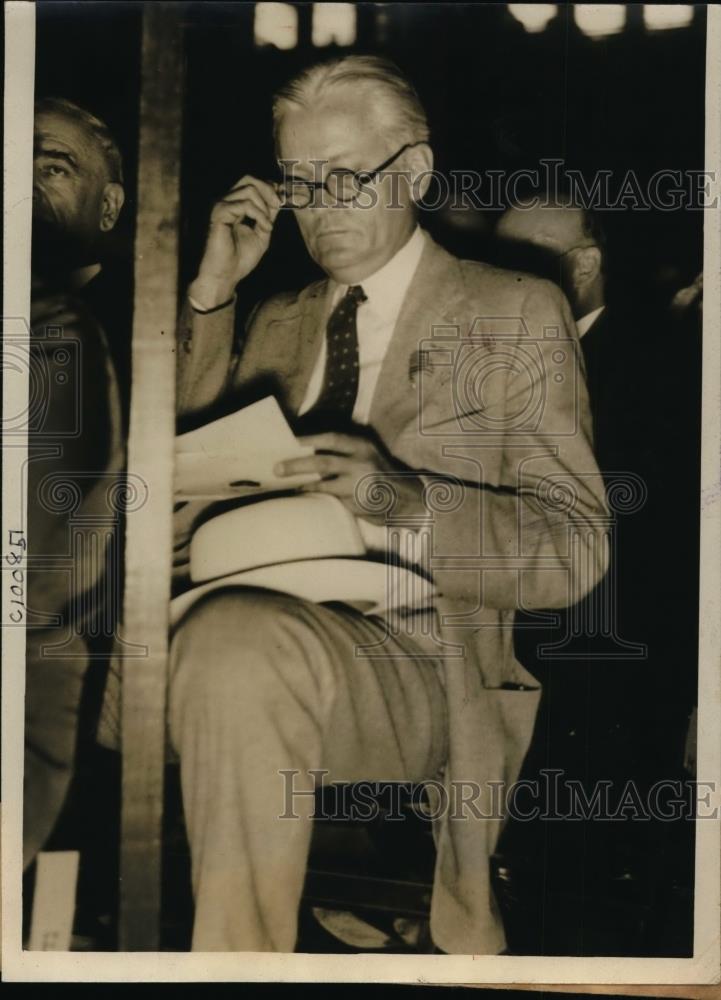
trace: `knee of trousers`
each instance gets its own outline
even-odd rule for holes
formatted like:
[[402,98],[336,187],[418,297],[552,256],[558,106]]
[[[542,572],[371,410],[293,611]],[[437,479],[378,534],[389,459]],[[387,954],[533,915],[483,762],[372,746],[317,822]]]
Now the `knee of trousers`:
[[236,588],[214,592],[194,606],[178,627],[171,643],[170,672],[170,707],[181,702],[185,705],[212,703],[214,711],[245,714],[265,710],[278,711],[291,701],[314,710],[333,697],[335,689],[335,667],[324,637],[324,609],[286,595],[265,591]]

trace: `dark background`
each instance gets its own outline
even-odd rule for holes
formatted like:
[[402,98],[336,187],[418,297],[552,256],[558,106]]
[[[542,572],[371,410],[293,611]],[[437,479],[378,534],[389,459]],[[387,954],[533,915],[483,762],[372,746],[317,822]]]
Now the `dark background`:
[[[211,204],[243,174],[276,176],[270,128],[271,94],[296,70],[321,58],[353,51],[382,53],[394,59],[415,83],[429,116],[438,170],[533,170],[542,158],[560,158],[589,177],[597,170],[613,170],[616,183],[633,168],[641,184],[657,170],[702,170],[704,165],[705,8],[698,4],[689,28],[656,32],[644,30],[641,5],[628,5],[626,29],[617,35],[595,41],[579,32],[566,6],[540,34],[528,34],[503,4],[357,4],[358,34],[354,47],[317,49],[311,43],[312,4],[299,4],[299,44],[291,50],[254,47],[254,3],[180,3],[186,27],[185,119],[182,158],[181,287],[188,282],[198,261]],[[628,873],[621,864],[618,885],[603,884],[594,895],[576,883],[597,865],[598,845],[561,839],[541,857],[537,846],[551,834],[547,830],[519,831],[513,856],[529,858],[524,885],[514,876],[498,889],[520,953],[688,955],[692,935],[693,839],[690,823],[634,847],[625,841],[618,848],[632,856]],[[125,160],[127,204],[107,252],[112,264],[128,268],[132,262],[137,144],[141,3],[37,3],[36,87],[38,95],[59,95],[75,101],[105,119],[119,141]],[[664,565],[669,549],[659,545],[657,575],[668,584],[657,637],[669,653],[649,665],[658,701],[637,724],[640,739],[669,744],[664,712],[677,700],[683,712],[695,697],[698,547],[699,338],[697,322],[658,332],[658,353],[667,352],[671,369],[664,426],[678,425],[672,455],[685,454],[667,469],[674,493],[673,522],[661,521],[660,531],[673,533],[675,563]],[[601,214],[607,237],[609,282],[621,301],[632,301],[645,322],[643,351],[654,344],[656,317],[664,312],[674,292],[690,282],[702,267],[703,213],[620,210]],[[268,254],[241,289],[241,312],[276,290],[305,284],[316,275],[289,214],[282,213]],[[483,259],[490,253],[493,215],[428,212],[422,222],[443,245],[462,256]],[[609,732],[618,722],[612,705],[629,697],[627,664],[603,673],[604,700],[588,709]],[[646,885],[633,866],[641,853],[654,854],[650,870],[670,873],[664,883]],[[548,884],[528,904],[529,870]],[[560,730],[537,738],[536,751],[562,739]],[[618,743],[617,759],[628,770],[624,744]],[[599,733],[595,749],[603,756],[606,735]],[[554,898],[547,887],[554,880],[561,886]],[[117,836],[111,821],[105,845]],[[582,763],[584,750],[569,750]],[[573,852],[577,867],[565,864]]]
[[[357,4],[357,43],[350,48],[315,48],[310,41],[312,4],[299,4],[299,45],[289,50],[253,46],[254,3],[182,3],[186,27],[186,114],[183,157],[183,283],[189,279],[200,252],[210,206],[241,174],[276,175],[270,132],[270,108],[272,91],[298,69],[321,58],[352,51],[380,52],[393,58],[412,78],[428,111],[438,169],[493,170],[534,169],[541,158],[563,158],[567,168],[613,171],[617,184],[628,169],[635,170],[641,183],[659,169],[704,169],[705,8],[698,4],[690,28],[653,32],[644,29],[641,4],[628,4],[626,28],[618,35],[592,40],[577,29],[570,8],[559,5],[559,13],[542,33],[529,35],[503,4]],[[38,95],[58,94],[76,101],[105,119],[118,138],[126,163],[128,201],[112,252],[131,255],[137,127],[140,3],[40,2],[38,6],[36,84]],[[702,267],[702,212],[605,212],[613,273],[643,295],[667,296],[690,281]],[[283,217],[270,251],[247,289],[249,299],[291,284],[301,285],[315,273],[290,219]],[[483,219],[478,220],[470,238],[461,222],[434,211],[423,222],[446,246],[471,257],[483,257]]]

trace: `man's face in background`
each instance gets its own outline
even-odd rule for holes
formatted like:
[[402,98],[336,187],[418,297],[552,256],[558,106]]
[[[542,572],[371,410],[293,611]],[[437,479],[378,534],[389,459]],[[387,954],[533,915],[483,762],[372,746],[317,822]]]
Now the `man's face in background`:
[[565,253],[581,237],[569,223],[571,217],[563,215],[556,210],[548,209],[539,206],[531,209],[511,208],[505,211],[498,221],[495,231],[496,246],[494,262],[511,269],[524,271],[555,282],[568,295],[570,284],[570,278]]
[[84,125],[59,112],[45,111],[36,116],[34,132],[33,219],[33,270],[65,270],[95,262],[100,233],[112,229],[122,204],[122,188],[116,184],[111,184],[104,156],[95,138]]
[[[401,178],[386,177],[370,184],[368,190],[375,195],[373,207],[361,207],[371,200],[368,194],[360,194],[358,205],[338,203],[324,191],[316,192],[315,206],[295,210],[296,219],[310,255],[330,277],[342,284],[359,283],[382,267],[408,240],[415,226],[415,210],[408,184]],[[286,166],[286,176],[308,180],[324,180],[329,170],[369,171],[385,161],[397,150],[381,130],[364,100],[345,87],[336,98],[325,99],[317,108],[294,108],[288,110],[281,121],[278,145],[279,158]],[[409,150],[388,167],[389,171],[409,171]],[[322,160],[322,170],[312,162]]]
[[495,263],[511,269],[524,271],[553,281],[561,287],[569,301],[576,319],[603,304],[602,254],[600,249],[584,229],[584,215],[580,209],[569,206],[545,206],[541,203],[531,208],[510,208],[503,213],[496,226]]

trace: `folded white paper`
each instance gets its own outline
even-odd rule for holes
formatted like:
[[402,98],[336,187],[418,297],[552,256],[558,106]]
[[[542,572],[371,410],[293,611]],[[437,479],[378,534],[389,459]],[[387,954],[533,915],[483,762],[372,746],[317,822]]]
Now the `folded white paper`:
[[267,397],[251,405],[176,438],[175,451],[175,493],[178,500],[203,499],[222,499],[260,494],[273,490],[286,489],[320,480],[314,472],[281,479],[274,474],[274,466],[280,461],[313,455],[313,448],[302,446],[294,435],[274,397]]
[[[392,609],[417,609],[431,606],[435,588],[424,576],[410,569],[369,558],[358,522],[338,498],[317,492],[260,498],[265,494],[320,480],[316,473],[279,479],[272,470],[278,462],[313,454],[313,449],[300,445],[273,396],[176,438],[176,501],[222,500],[231,497],[258,496],[258,500],[211,517],[193,531],[189,552],[189,574],[194,586],[171,601],[171,623],[175,625],[190,607],[207,592],[226,587],[258,587],[282,592],[316,602],[343,601],[367,613],[379,613]],[[188,523],[188,536],[197,517],[197,505],[188,504],[180,513]]]

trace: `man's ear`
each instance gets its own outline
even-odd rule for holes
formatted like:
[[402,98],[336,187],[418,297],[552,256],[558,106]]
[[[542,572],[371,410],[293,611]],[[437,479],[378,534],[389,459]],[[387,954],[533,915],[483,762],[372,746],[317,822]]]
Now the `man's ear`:
[[407,168],[411,176],[411,193],[414,201],[421,201],[425,195],[430,184],[434,161],[433,153],[429,145],[424,142],[409,149],[405,153]]
[[582,247],[573,255],[572,278],[574,287],[580,289],[592,283],[600,276],[602,267],[602,257],[600,249],[596,246]]
[[121,184],[115,183],[109,183],[105,185],[102,200],[102,208],[100,222],[100,231],[105,232],[112,230],[116,223],[125,200],[124,190]]

